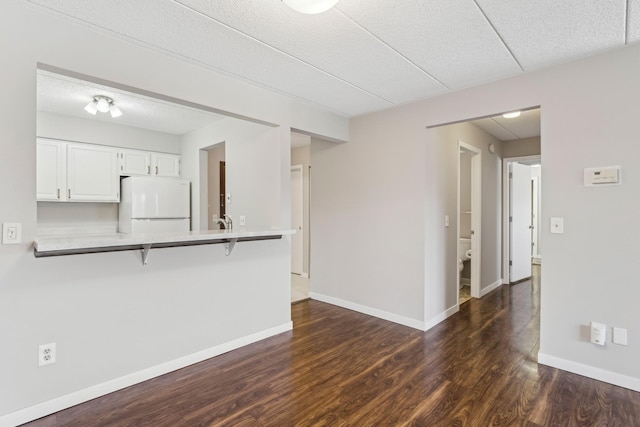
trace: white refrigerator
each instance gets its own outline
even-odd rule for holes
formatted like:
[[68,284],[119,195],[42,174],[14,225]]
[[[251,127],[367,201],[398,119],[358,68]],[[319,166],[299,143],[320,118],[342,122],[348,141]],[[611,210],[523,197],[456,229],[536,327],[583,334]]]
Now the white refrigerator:
[[158,177],[129,177],[121,180],[121,200],[119,206],[119,232],[128,234],[170,232],[188,232],[190,228],[190,184],[188,180]]

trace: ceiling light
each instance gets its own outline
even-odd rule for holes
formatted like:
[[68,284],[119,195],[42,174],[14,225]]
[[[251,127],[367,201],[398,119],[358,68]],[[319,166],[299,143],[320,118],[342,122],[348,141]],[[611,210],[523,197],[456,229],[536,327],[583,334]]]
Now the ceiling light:
[[338,0],[282,0],[285,4],[294,10],[302,13],[309,14],[318,14],[326,11],[330,9],[338,3]]
[[122,114],[121,110],[114,104],[112,103],[109,108],[110,113],[113,118],[116,118],[121,116]]
[[93,115],[95,115],[97,112],[97,102],[92,101],[83,109],[89,113]]
[[109,112],[113,118],[119,117],[122,115],[122,111],[116,106],[113,99],[105,96],[99,95],[95,95],[92,100],[84,109],[89,113],[95,115],[99,111],[104,113]]
[[521,112],[519,111],[516,111],[512,112],[503,114],[503,117],[506,118],[515,118],[520,116],[521,114]]

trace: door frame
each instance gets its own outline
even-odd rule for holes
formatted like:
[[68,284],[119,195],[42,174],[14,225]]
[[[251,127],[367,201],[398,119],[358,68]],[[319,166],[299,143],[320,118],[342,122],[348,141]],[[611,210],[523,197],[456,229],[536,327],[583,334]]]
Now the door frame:
[[[301,180],[300,190],[301,228],[295,232],[301,235],[301,244],[299,258],[300,256],[301,264],[300,273],[294,273],[293,270],[293,262],[292,265],[291,272],[296,274],[300,274],[301,276],[305,276],[304,265],[304,198],[304,170],[303,165],[299,164],[295,165],[291,165],[291,173],[295,172],[299,172]],[[292,205],[292,221],[293,219],[293,203]],[[293,254],[293,243],[291,247]],[[292,191],[294,186],[291,186]],[[293,235],[292,237],[292,243],[293,241]],[[293,228],[293,223],[291,225]]]
[[[481,298],[481,253],[482,185],[482,150],[479,148],[459,140],[458,145],[457,176],[457,201],[456,216],[457,220],[456,245],[457,260],[460,259],[459,247],[460,235],[460,151],[463,150],[473,153],[471,160],[471,224],[473,233],[471,236],[472,254],[471,269],[471,296],[475,298]],[[456,268],[457,286],[456,290],[459,304],[460,276],[460,272],[456,261]]]
[[503,207],[502,222],[503,230],[502,234],[503,238],[502,280],[502,284],[509,284],[510,282],[509,266],[510,244],[509,208],[511,203],[510,194],[509,165],[512,163],[529,162],[533,162],[534,165],[537,160],[541,165],[541,155],[531,155],[527,156],[502,158],[503,178],[503,193],[502,200],[503,198],[502,209]]

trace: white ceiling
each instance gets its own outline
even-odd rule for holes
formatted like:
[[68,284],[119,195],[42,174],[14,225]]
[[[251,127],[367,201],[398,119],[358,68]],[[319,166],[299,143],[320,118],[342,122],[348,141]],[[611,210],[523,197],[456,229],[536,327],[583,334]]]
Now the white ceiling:
[[348,116],[354,116],[438,95],[624,46],[640,39],[640,0],[341,0],[334,9],[319,15],[304,15],[291,10],[279,0],[25,0],[74,19],[99,31],[120,36],[203,67],[216,70]]
[[[41,70],[37,71],[37,111],[42,111],[101,121],[108,123],[143,128],[171,134],[181,135],[225,117],[216,114],[117,89]],[[117,118],[112,118],[109,113],[98,113],[94,116],[89,115],[84,108],[96,94],[111,97],[124,114]]]

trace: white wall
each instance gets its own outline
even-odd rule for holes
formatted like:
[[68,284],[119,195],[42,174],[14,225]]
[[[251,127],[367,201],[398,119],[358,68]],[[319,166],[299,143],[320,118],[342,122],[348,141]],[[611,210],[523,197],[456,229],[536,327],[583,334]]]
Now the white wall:
[[[541,106],[542,189],[544,266],[542,276],[540,361],[640,390],[640,338],[635,303],[640,297],[640,288],[635,283],[633,255],[638,236],[628,232],[640,215],[640,146],[637,142],[636,101],[640,95],[636,72],[640,67],[640,45],[615,52],[457,92],[429,100],[353,119],[348,145],[312,147],[313,176],[312,185],[312,263],[314,267],[313,289],[327,296],[397,320],[423,319],[427,326],[445,316],[454,296],[450,289],[451,254],[455,253],[455,232],[442,226],[445,213],[453,212],[455,199],[450,190],[450,171],[458,153],[439,143],[424,127],[460,121],[533,106]],[[591,320],[629,329],[629,345],[597,347],[589,343],[584,331]],[[582,181],[584,167],[622,165],[623,186],[584,188]],[[547,226],[550,216],[565,219],[565,233],[550,235]],[[500,263],[496,252],[494,262]]]
[[[457,185],[458,141],[477,147],[481,152],[482,169],[481,178],[481,267],[480,290],[489,288],[501,281],[500,260],[502,243],[501,220],[501,191],[502,187],[501,168],[501,155],[503,146],[501,142],[478,127],[470,123],[461,123],[428,129],[427,136],[431,144],[440,145],[440,149],[449,151],[448,157],[439,164],[442,172],[437,179],[447,195],[447,214],[455,215],[457,202],[455,198],[457,191]],[[447,303],[447,309],[457,304],[456,283],[455,277],[458,268],[457,247],[457,241],[456,245],[446,251]],[[442,312],[426,312],[425,321]],[[491,153],[489,149],[489,144],[494,144],[495,152]],[[440,218],[439,225],[443,226],[444,218]],[[455,230],[455,220],[450,227]]]
[[516,140],[504,141],[503,144],[502,154],[503,158],[528,156],[535,155],[540,155],[541,151],[541,144],[540,137],[532,137]]
[[208,163],[200,161],[201,150],[224,140],[225,146],[226,170],[226,191],[231,194],[231,200],[226,203],[226,212],[234,220],[234,229],[240,229],[239,216],[246,216],[247,229],[269,229],[273,227],[282,228],[285,223],[280,217],[281,191],[280,185],[281,153],[281,145],[288,144],[288,140],[283,142],[279,140],[280,132],[278,128],[261,125],[232,118],[226,118],[184,135],[182,141],[183,176],[192,182],[192,195],[201,195],[192,199],[192,224],[201,224],[201,229],[207,229],[208,203],[208,191],[201,191],[201,186],[206,184]]
[[[228,347],[290,327],[290,239],[239,243],[228,258],[221,244],[150,250],[149,265],[142,267],[140,252],[130,251],[34,259],[32,243],[36,235],[36,63],[42,63],[276,124],[278,148],[263,160],[270,175],[278,175],[278,183],[268,182],[254,187],[273,197],[273,204],[267,206],[269,222],[288,227],[290,218],[289,184],[290,130],[291,126],[337,139],[346,139],[347,121],[342,117],[178,60],[121,39],[103,35],[17,0],[6,0],[0,5],[0,94],[0,117],[4,117],[0,132],[0,222],[22,222],[23,244],[0,246],[0,372],[0,425],[13,425],[73,403],[158,372],[164,363],[182,363],[197,352]],[[36,361],[38,345],[57,342],[57,363],[38,369]]]
[[148,130],[134,127],[108,123],[96,120],[87,119],[39,111],[37,115],[36,128],[37,136],[72,141],[152,151],[180,154],[180,136],[166,133]]

